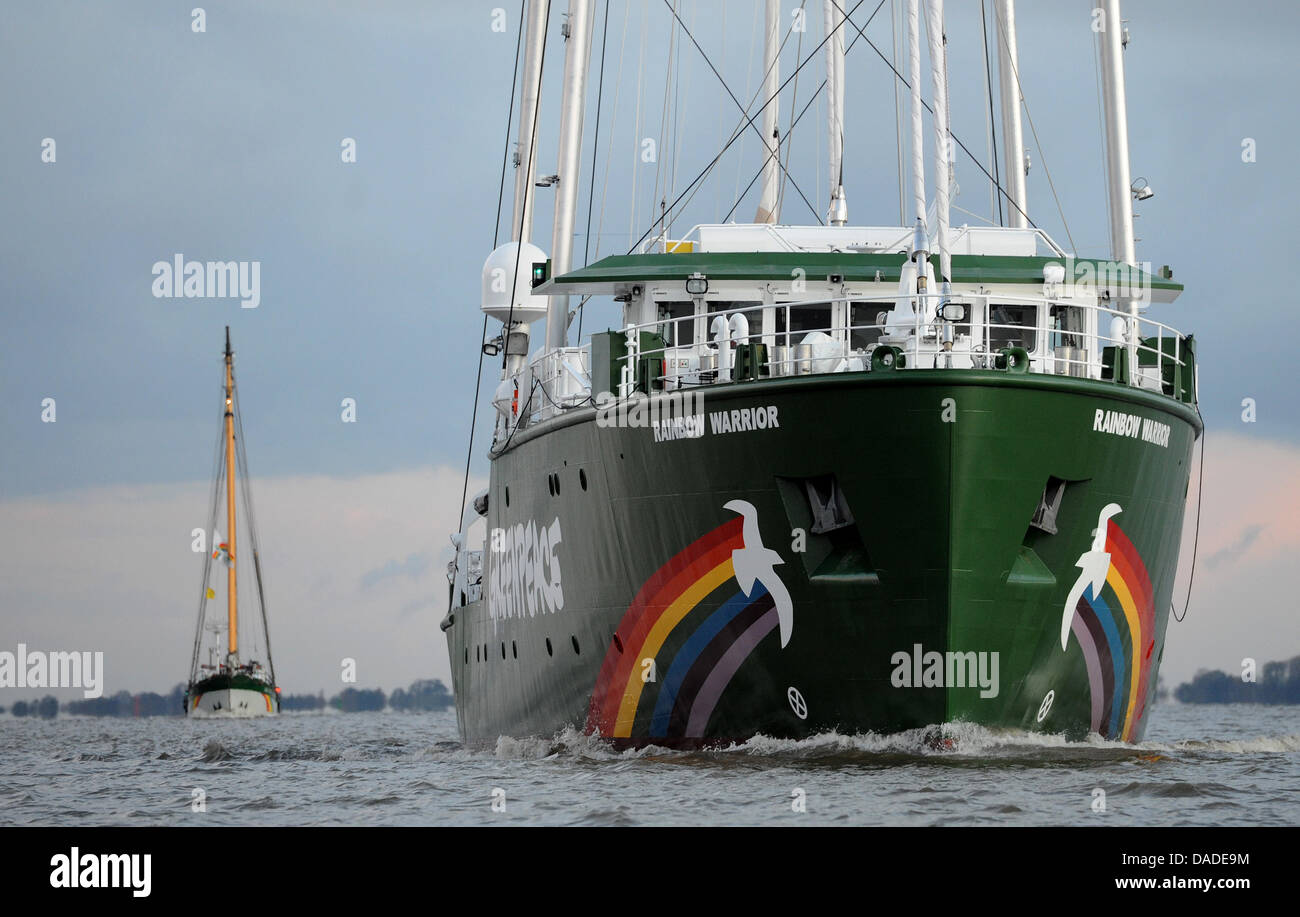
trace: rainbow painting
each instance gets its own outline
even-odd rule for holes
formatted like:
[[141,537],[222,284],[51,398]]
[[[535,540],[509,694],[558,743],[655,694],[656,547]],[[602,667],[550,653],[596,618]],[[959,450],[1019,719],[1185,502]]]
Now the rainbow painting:
[[1144,714],[1155,642],[1155,610],[1152,586],[1146,567],[1131,541],[1113,520],[1106,520],[1105,546],[1110,562],[1100,594],[1095,594],[1091,582],[1076,603],[1070,628],[1083,652],[1090,686],[1092,730],[1107,738],[1131,741]]
[[[776,601],[762,583],[754,582],[748,595],[740,588],[733,565],[733,552],[746,548],[741,517],[734,518],[701,537],[670,559],[645,582],[626,611],[610,643],[590,699],[586,731],[610,738],[631,738],[640,711],[650,711],[650,717],[642,717],[641,737],[669,740],[702,738],[718,701],[745,659],[779,623]],[[684,634],[689,634],[668,660],[658,658],[671,633]],[[653,707],[646,697],[654,693]]]

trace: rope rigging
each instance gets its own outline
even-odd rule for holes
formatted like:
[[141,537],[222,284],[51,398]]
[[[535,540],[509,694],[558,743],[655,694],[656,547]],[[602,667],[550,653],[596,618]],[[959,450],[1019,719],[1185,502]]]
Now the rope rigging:
[[[681,29],[686,35],[703,58],[736,107],[740,109],[743,117],[747,114],[747,110],[736,96],[718,70],[707,53],[700,45],[691,31],[682,21],[676,10],[669,4],[669,0],[664,0],[665,4],[668,4],[670,10]],[[821,218],[816,209],[808,199],[798,184],[785,168],[784,164],[780,163],[779,156],[776,156],[778,164],[782,169],[784,178],[790,182],[819,223],[822,223]],[[745,120],[745,126],[754,131],[764,143],[765,145],[769,142],[769,138],[764,138],[760,129],[754,124],[754,120],[758,117],[757,113]],[[769,99],[767,103],[760,107],[760,112],[769,103],[774,99]],[[772,159],[774,154],[769,153],[764,161]],[[780,89],[778,92],[773,98],[779,98]],[[786,38],[788,39],[790,33],[787,29]],[[675,206],[669,210],[676,210]],[[650,230],[653,231],[654,227],[653,225]],[[783,83],[781,88],[785,88]],[[800,68],[804,65],[800,64]]]
[[[668,212],[674,211],[681,200],[694,190],[716,165],[727,151],[745,132],[741,130],[734,133],[723,147],[687,187],[682,191],[668,208]],[[801,69],[813,60],[832,36],[828,34],[795,69],[794,73],[779,86],[774,94],[759,107],[757,112],[746,120],[746,126],[752,127],[753,123],[767,104],[779,97],[780,93],[790,84]],[[658,221],[655,222],[629,248],[627,253],[631,254],[651,235]],[[861,6],[866,0],[858,0],[850,14]],[[881,0],[872,16],[883,6],[885,0]],[[847,15],[843,21],[850,21]],[[834,30],[842,27],[843,23]]]
[[[221,483],[225,467],[224,430],[224,389],[223,387],[220,415],[223,419],[216,442],[213,466],[213,482],[211,494],[211,510],[204,536],[205,542],[215,532],[220,509]],[[199,666],[203,630],[206,616],[207,592],[209,585],[213,557],[211,551],[204,548],[204,564],[200,592],[197,623],[190,670],[190,684],[198,680]]]
[[[507,164],[509,160],[510,142],[516,86],[515,74],[518,70],[527,0],[521,0],[514,64],[512,68],[512,77],[510,101],[506,123],[506,136],[503,153],[496,218],[494,222],[493,251],[498,247],[500,233],[500,221],[503,208],[504,189]],[[474,438],[477,422],[477,412],[481,387],[484,353],[480,346],[475,389],[471,407],[470,434],[462,490],[459,519],[463,519],[466,505],[468,482],[472,460]],[[480,339],[481,343],[486,337],[489,316],[485,312]],[[507,323],[503,340],[508,343],[509,327]],[[536,132],[536,109],[534,115],[534,139]],[[518,270],[518,263],[516,263],[516,281]],[[512,314],[514,297],[512,289]],[[532,155],[532,147],[530,143],[530,158]]]
[[1199,543],[1199,532],[1201,516],[1203,489],[1204,457],[1206,432],[1203,427],[1201,437],[1201,444],[1198,474],[1198,489],[1197,508],[1195,520],[1193,549],[1192,560],[1187,591],[1182,615],[1178,616],[1174,603],[1171,598],[1170,612],[1176,620],[1181,623],[1184,619],[1189,608],[1194,580]]
[[276,684],[271,650],[271,644],[260,562],[260,550],[257,534],[242,422],[242,414],[239,408],[238,389],[234,382],[234,372],[232,366],[232,396],[235,424],[236,461],[245,512],[246,523],[252,555],[259,608],[263,626],[263,635],[267,659],[267,668],[272,684]]

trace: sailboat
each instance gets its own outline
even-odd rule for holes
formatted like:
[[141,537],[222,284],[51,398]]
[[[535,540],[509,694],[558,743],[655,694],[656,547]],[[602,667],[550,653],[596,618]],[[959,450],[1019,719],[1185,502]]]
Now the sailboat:
[[[987,226],[951,226],[947,55],[943,0],[906,0],[905,59],[889,78],[910,93],[910,132],[900,115],[900,197],[910,197],[911,220],[894,225],[850,224],[845,186],[856,177],[843,150],[846,43],[874,7],[825,0],[824,40],[798,67],[825,53],[831,179],[825,218],[810,226],[781,224],[778,52],[782,8],[767,2],[763,102],[736,131],[762,138],[761,195],[754,223],[705,223],[674,237],[668,207],[660,206],[645,237],[626,252],[575,266],[573,244],[594,10],[590,0],[569,0],[557,176],[534,180],[542,55],[552,3],[530,0],[524,44],[513,236],[485,260],[482,311],[501,326],[483,352],[502,356],[487,489],[466,501],[449,568],[449,610],[444,619],[461,737],[469,744],[576,729],[619,745],[703,746],[768,737],[894,732],[962,721],[1000,728],[1138,742],[1149,722],[1169,617],[1195,442],[1201,434],[1194,338],[1150,317],[1149,307],[1173,302],[1183,286],[1136,261],[1132,203],[1151,194],[1130,181],[1120,2],[1099,0],[1093,20],[1099,46],[1112,252],[1076,258],[1029,218],[1013,0],[994,3],[1005,168],[981,167],[1006,215]],[[557,188],[550,257],[530,238],[535,186]],[[617,324],[571,343],[570,322],[605,302]],[[921,24],[927,34],[931,102],[923,101]],[[923,151],[927,121],[933,130],[933,198]],[[546,319],[545,341],[530,355],[531,323]],[[858,169],[863,181],[893,170]]]
[[[225,329],[223,412],[209,523],[204,536],[212,535],[213,550],[205,553],[197,626],[184,705],[187,715],[198,717],[251,717],[278,714],[280,690],[275,680],[267,621],[259,549],[253,518],[251,495],[229,329]],[[236,503],[237,469],[241,477],[245,523],[260,612],[261,633],[243,644],[265,650],[265,665],[242,649],[238,599],[238,565]],[[226,567],[226,617],[209,620],[208,601],[217,597],[209,579],[218,562]],[[226,514],[226,540],[220,542],[216,523],[224,490]]]

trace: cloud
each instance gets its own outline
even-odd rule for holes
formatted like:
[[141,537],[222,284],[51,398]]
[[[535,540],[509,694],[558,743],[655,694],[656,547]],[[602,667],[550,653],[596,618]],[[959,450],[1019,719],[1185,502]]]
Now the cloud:
[[411,553],[404,561],[391,560],[382,566],[366,572],[361,577],[360,584],[362,589],[369,590],[378,584],[395,577],[404,576],[408,578],[417,579],[428,570],[431,564],[431,558],[428,552]]
[[1256,540],[1266,526],[1256,524],[1248,526],[1243,530],[1236,541],[1206,557],[1204,562],[1206,568],[1211,570],[1233,561],[1242,556]]
[[[1300,447],[1234,432],[1207,432],[1198,561],[1185,621],[1170,621],[1161,678],[1170,686],[1189,679],[1200,669],[1239,671],[1243,657],[1274,661],[1300,654],[1300,631],[1294,622],[1295,560],[1300,554]],[[1174,601],[1177,612],[1182,615],[1192,561],[1198,484],[1194,478],[1190,487]]]
[[[277,675],[286,693],[340,690],[341,659],[356,659],[360,684],[391,689],[424,677],[450,678],[445,639],[436,625],[446,610],[448,588],[427,546],[443,540],[456,528],[463,470],[446,467],[348,477],[300,476],[254,479],[266,596]],[[167,689],[187,678],[204,555],[191,551],[192,529],[204,527],[209,494],[206,481],[186,484],[100,487],[52,496],[0,502],[0,530],[13,534],[0,556],[0,650],[24,642],[34,650],[104,650],[107,692]],[[240,565],[240,608],[255,616],[256,600],[251,571]],[[209,616],[224,613],[224,581],[213,575],[219,601],[209,604]]]

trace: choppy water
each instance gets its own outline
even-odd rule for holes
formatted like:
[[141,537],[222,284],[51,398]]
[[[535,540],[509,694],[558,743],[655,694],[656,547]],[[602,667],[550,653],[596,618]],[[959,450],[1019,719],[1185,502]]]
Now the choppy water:
[[[796,743],[759,738],[738,747],[712,752],[677,752],[651,748],[621,754],[576,734],[529,741],[500,740],[495,751],[467,751],[456,741],[455,714],[305,714],[239,722],[168,719],[121,720],[62,717],[52,721],[0,717],[0,824],[41,825],[221,824],[248,825],[454,824],[459,825],[853,824],[922,825],[977,824],[1292,825],[1300,823],[1300,707],[1158,705],[1146,741],[1137,747],[990,731],[962,724],[946,727],[954,748],[936,751],[921,732],[885,737],[828,735]],[[203,790],[206,811],[193,812],[194,790]],[[1105,791],[1105,812],[1094,812],[1096,788]]]

